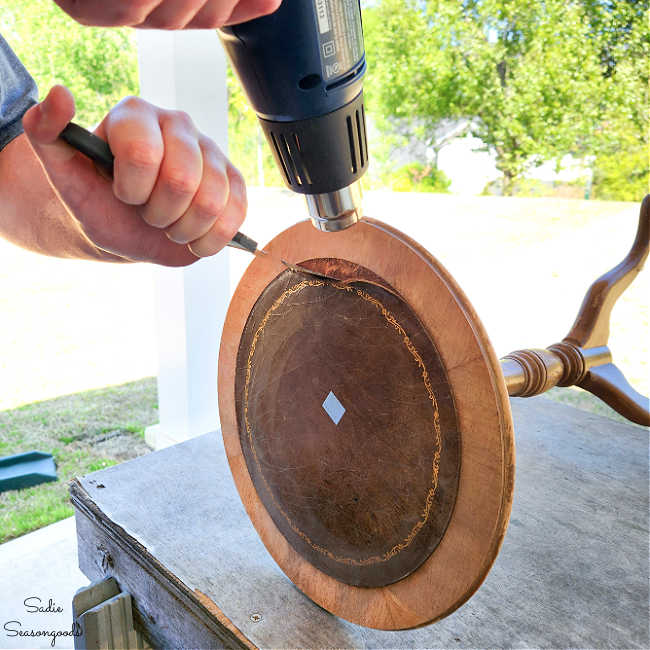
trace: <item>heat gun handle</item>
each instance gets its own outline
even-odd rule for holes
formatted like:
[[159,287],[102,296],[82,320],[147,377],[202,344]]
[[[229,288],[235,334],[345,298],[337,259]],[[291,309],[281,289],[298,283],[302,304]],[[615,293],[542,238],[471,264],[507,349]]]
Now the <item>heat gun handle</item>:
[[[89,158],[112,178],[113,177],[114,157],[107,142],[103,140],[77,124],[70,122],[63,130],[59,137],[71,146]],[[236,248],[253,253],[259,248],[256,242],[239,231],[227,245]]]

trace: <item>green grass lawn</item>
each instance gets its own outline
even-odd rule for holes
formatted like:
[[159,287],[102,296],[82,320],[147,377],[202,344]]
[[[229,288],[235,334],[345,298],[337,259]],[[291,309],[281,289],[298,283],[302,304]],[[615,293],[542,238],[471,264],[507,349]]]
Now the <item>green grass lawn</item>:
[[55,522],[71,515],[73,511],[69,503],[67,482],[75,476],[80,476],[150,452],[144,441],[144,427],[157,421],[157,399],[155,379],[151,378],[116,386],[69,395],[0,412],[0,457],[35,449],[53,454],[56,462],[59,480],[30,488],[0,493],[0,543]]

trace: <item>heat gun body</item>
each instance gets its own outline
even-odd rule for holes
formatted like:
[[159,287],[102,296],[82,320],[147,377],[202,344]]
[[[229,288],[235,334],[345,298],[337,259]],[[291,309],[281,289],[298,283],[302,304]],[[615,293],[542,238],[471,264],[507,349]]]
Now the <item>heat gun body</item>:
[[362,83],[366,67],[359,0],[285,0],[275,13],[246,23],[220,30],[221,38],[232,64],[258,117],[277,164],[288,187],[306,196],[312,221],[320,229],[330,231],[343,229],[356,222],[361,217],[359,180],[368,167],[368,157]]

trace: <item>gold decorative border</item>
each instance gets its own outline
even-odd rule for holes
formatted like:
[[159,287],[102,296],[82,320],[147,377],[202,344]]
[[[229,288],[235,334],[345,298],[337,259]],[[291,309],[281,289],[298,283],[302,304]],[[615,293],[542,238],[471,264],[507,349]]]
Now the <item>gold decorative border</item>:
[[[381,302],[361,289],[345,284],[326,283],[321,280],[305,280],[284,291],[282,295],[276,299],[265,315],[253,338],[248,356],[244,394],[244,419],[250,447],[260,475],[275,505],[285,518],[291,529],[315,550],[335,561],[351,565],[364,566],[387,561],[409,546],[427,521],[429,517],[438,485],[438,477],[442,443],[438,406],[424,362],[405,331],[393,315]],[[435,450],[432,468],[432,481],[425,500],[425,504],[420,519],[403,540],[381,555],[376,555],[361,559],[337,556],[327,549],[314,543],[290,518],[278,502],[264,475],[253,443],[252,430],[248,417],[248,399],[253,357],[258,340],[263,332],[272,313],[290,296],[300,292],[307,287],[320,287],[326,285],[350,293],[355,292],[360,297],[374,305],[381,313],[389,325],[395,328],[402,337],[405,345],[422,371],[423,381],[434,410],[433,426],[434,430]]]

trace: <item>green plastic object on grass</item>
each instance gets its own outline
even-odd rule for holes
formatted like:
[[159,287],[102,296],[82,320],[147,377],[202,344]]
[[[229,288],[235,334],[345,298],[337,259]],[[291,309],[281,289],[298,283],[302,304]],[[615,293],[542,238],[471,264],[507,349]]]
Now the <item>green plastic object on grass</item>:
[[30,451],[0,458],[0,492],[25,488],[37,485],[44,482],[57,481],[55,461],[51,454],[37,451]]

